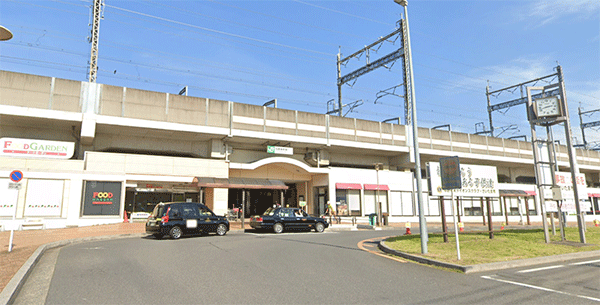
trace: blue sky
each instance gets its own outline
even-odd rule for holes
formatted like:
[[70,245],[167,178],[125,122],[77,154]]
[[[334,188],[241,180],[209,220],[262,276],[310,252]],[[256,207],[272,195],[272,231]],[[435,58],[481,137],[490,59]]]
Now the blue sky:
[[[403,12],[403,8],[392,1],[209,1],[123,1],[107,0],[101,23],[97,82],[107,84],[176,94],[185,85],[189,86],[189,95],[260,105],[276,97],[280,108],[326,113],[328,100],[337,99],[337,53],[347,56],[393,31]],[[491,91],[554,73],[557,61],[563,68],[575,143],[582,143],[578,106],[585,111],[600,109],[600,1],[573,0],[569,1],[429,1],[409,0],[408,10],[411,35],[419,127],[450,124],[452,130],[470,133],[476,132],[475,124],[482,122],[489,128],[485,88],[489,79]],[[1,0],[0,5],[0,23],[15,34],[12,40],[0,43],[0,69],[83,81],[87,79],[90,46],[88,42],[91,1],[57,0],[23,1]],[[398,62],[389,69],[381,68],[359,78],[352,86],[343,86],[343,104],[361,100],[363,104],[345,116],[380,121],[394,117],[404,117],[403,99],[392,95],[377,99],[377,93],[402,83],[402,64]],[[512,107],[507,113],[494,112],[493,118],[497,136],[502,127],[516,125],[498,136],[505,137],[524,135],[531,139],[525,113],[525,106]],[[399,48],[400,42],[385,44],[369,57],[374,60]],[[365,64],[365,55],[342,68],[342,76]],[[586,129],[587,142],[600,141],[600,129]],[[600,121],[600,111],[583,118],[583,122]],[[515,97],[503,92],[492,104],[503,102]],[[565,129],[554,127],[559,136]]]

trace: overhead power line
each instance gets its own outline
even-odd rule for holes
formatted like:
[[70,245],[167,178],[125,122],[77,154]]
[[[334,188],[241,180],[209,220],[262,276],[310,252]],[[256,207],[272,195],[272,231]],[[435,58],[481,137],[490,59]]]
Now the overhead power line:
[[105,6],[111,8],[138,15],[163,21],[177,24],[198,29],[227,36],[258,42],[281,47],[303,51],[318,54],[330,56],[334,56],[336,55],[319,51],[302,48],[283,44],[250,37],[212,29],[195,25],[153,15],[135,11],[106,4]]

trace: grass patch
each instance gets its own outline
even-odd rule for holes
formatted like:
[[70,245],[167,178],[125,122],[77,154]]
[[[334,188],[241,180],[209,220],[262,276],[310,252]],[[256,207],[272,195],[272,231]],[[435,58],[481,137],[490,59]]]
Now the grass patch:
[[566,228],[565,232],[566,240],[570,242],[565,244],[560,243],[561,239],[560,232],[557,227],[557,235],[553,236],[549,229],[551,244],[545,244],[543,229],[509,230],[494,232],[494,239],[489,239],[488,232],[459,234],[461,260],[457,261],[456,246],[454,234],[449,234],[448,243],[444,243],[442,234],[429,234],[428,254],[421,254],[421,241],[419,235],[408,235],[393,237],[386,240],[386,245],[391,248],[403,252],[418,255],[432,259],[460,265],[470,265],[505,261],[570,253],[586,251],[600,250],[600,227],[588,226],[586,234],[586,246],[579,243],[579,233],[578,228]]

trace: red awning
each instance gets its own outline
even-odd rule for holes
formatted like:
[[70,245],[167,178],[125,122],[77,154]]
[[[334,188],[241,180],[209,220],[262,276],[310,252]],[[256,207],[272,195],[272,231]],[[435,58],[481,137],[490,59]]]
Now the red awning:
[[362,185],[357,183],[335,183],[336,189],[347,189],[358,190],[362,189]]
[[536,194],[536,192],[534,191],[527,191],[527,190],[524,192],[531,196],[535,196]]
[[600,193],[588,193],[588,197],[591,197],[589,198],[593,197],[600,198]]
[[364,184],[364,189],[367,190],[386,190],[384,191],[390,190],[388,186],[389,185],[366,184]]

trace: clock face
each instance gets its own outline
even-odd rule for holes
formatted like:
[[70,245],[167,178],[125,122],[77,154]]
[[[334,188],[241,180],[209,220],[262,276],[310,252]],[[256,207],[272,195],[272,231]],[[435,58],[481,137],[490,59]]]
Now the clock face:
[[548,98],[538,99],[535,101],[537,113],[537,117],[559,116],[561,112],[560,105],[559,101],[557,97],[552,97]]

